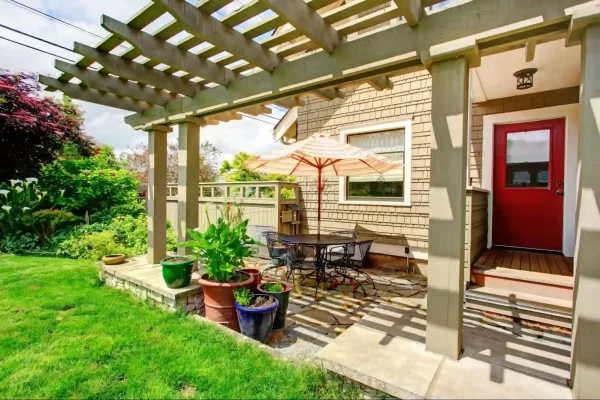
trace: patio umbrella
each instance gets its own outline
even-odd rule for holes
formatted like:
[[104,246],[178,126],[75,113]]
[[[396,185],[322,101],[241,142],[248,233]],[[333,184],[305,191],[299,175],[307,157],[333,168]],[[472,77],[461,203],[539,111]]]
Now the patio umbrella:
[[402,165],[400,162],[393,162],[385,157],[357,147],[330,138],[326,133],[316,133],[307,139],[285,147],[247,162],[244,164],[252,171],[266,173],[273,173],[297,176],[317,176],[318,206],[317,205],[318,235],[320,235],[321,207],[321,197],[323,188],[322,177],[327,176],[349,176],[380,175]]

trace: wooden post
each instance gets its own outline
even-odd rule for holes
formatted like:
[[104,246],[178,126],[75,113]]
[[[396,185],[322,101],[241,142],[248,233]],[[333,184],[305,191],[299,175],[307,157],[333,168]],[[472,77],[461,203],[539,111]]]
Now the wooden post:
[[[188,240],[187,229],[197,229],[199,225],[198,205],[199,191],[199,174],[200,126],[192,122],[184,122],[179,124],[178,178],[178,244]],[[178,254],[183,255],[191,253],[192,248],[178,247]]]
[[166,217],[167,195],[167,135],[171,130],[168,126],[152,126],[148,131],[148,151],[149,155],[148,188],[147,194],[148,202],[148,262],[151,264],[156,264],[166,257]]
[[274,193],[275,199],[275,217],[273,226],[274,226],[278,233],[279,232],[283,233],[287,233],[289,232],[284,232],[282,231],[283,225],[280,218],[282,210],[281,205],[281,187],[279,183],[276,183],[274,189],[275,189]]
[[433,78],[432,97],[432,126],[430,199],[429,234],[429,268],[427,304],[426,349],[455,360],[459,358],[462,348],[465,235],[466,184],[468,113],[468,66],[466,56],[432,63],[431,73]]
[[580,128],[578,143],[578,161],[579,169],[577,190],[576,233],[574,276],[574,310],[573,319],[571,380],[574,398],[597,398],[600,392],[600,309],[597,304],[600,290],[600,153],[600,22],[587,27],[583,34],[581,50]]

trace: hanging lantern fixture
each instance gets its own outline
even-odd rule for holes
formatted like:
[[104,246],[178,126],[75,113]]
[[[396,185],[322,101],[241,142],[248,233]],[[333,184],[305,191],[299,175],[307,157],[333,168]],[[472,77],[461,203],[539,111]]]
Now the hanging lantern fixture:
[[513,74],[517,79],[517,89],[522,90],[531,88],[533,85],[533,75],[538,71],[537,68],[526,68],[528,69],[519,70]]

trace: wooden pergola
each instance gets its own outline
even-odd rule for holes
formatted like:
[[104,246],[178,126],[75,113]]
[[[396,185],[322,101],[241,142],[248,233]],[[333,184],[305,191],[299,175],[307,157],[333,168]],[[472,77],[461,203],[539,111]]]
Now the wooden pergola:
[[[195,5],[183,0],[154,0],[126,23],[102,16],[102,26],[111,34],[94,48],[76,42],[73,49],[83,57],[75,64],[56,61],[56,68],[63,73],[56,79],[40,75],[40,83],[78,99],[134,112],[124,120],[133,128],[148,131],[150,155],[149,188],[149,261],[156,264],[166,253],[166,135],[171,125],[179,124],[180,146],[180,239],[185,238],[185,229],[198,226],[198,198],[197,157],[200,127],[241,118],[240,112],[256,115],[270,112],[269,103],[291,108],[303,105],[301,96],[312,94],[330,100],[344,98],[343,87],[366,81],[378,91],[393,88],[389,77],[427,68],[433,77],[430,191],[429,274],[427,349],[457,360],[462,348],[464,225],[468,125],[469,68],[478,66],[483,56],[525,47],[530,58],[534,54],[536,44],[566,38],[566,44],[582,46],[582,63],[577,240],[572,382],[577,398],[600,394],[600,310],[592,300],[600,290],[599,246],[600,240],[600,133],[600,6],[588,0],[457,0],[435,7],[441,0],[255,0],[224,16],[215,13],[234,0],[204,0]],[[167,12],[173,19],[150,34],[148,27]],[[252,26],[246,21],[263,18]],[[89,68],[95,63],[102,65],[99,70]],[[129,46],[122,52],[119,46],[126,42]],[[271,9],[271,16],[260,17]]]

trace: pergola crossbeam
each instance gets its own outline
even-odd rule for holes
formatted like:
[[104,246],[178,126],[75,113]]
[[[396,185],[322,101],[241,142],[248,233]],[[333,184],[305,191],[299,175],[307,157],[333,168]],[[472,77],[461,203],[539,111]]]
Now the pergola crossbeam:
[[261,0],[262,2],[292,25],[297,30],[301,32],[315,42],[326,51],[332,53],[335,47],[342,43],[342,39],[335,29],[331,25],[327,24],[321,16],[307,5],[303,0]]
[[44,75],[39,75],[39,81],[43,84],[49,86],[64,93],[68,96],[75,99],[115,108],[126,110],[133,112],[142,112],[146,109],[152,107],[150,104],[125,97],[120,97],[111,93],[102,92],[92,88],[88,88],[75,84],[61,81]]
[[90,87],[105,92],[146,102],[150,104],[164,105],[169,101],[174,99],[174,96],[166,92],[126,80],[97,72],[87,68],[79,67],[73,64],[61,61],[62,60],[55,60],[55,68],[63,72],[68,73],[79,79]]
[[418,24],[422,10],[421,0],[393,0],[398,8],[409,26],[415,26]]
[[379,76],[371,78],[366,82],[370,85],[370,86],[374,88],[375,90],[380,91],[388,89],[390,90],[393,89],[394,85],[393,83],[388,77],[384,76]]
[[335,99],[341,99],[345,98],[345,93],[340,90],[336,88],[324,88],[326,89],[321,89],[314,92],[315,95],[325,100],[330,101],[334,100]]
[[166,74],[149,66],[125,59],[112,54],[103,52],[75,41],[74,48],[75,52],[97,62],[103,66],[105,70],[126,79],[139,82],[159,88],[167,90],[171,92],[188,96],[192,96],[199,91],[204,90],[202,86],[195,83],[186,81],[178,77]]
[[[379,31],[342,44],[331,54],[324,52],[316,52],[281,65],[271,73],[260,72],[231,83],[228,88],[210,88],[192,98],[178,99],[169,103],[164,111],[150,110],[141,115],[127,117],[125,121],[136,127],[154,119],[167,118],[171,115],[190,112],[203,116],[234,110],[253,104],[275,103],[279,99],[300,95],[329,87],[364,81],[374,76],[385,75],[399,71],[413,71],[423,69],[422,56],[430,52],[430,48],[467,37],[473,37],[481,55],[492,54],[542,36],[560,38],[566,35],[571,17],[564,10],[582,3],[582,0],[548,0],[541,9],[538,0],[475,0],[433,11],[421,19],[417,29],[401,23]],[[539,20],[540,10],[543,10],[544,20]],[[471,18],[477,13],[476,22]]]
[[182,70],[194,76],[198,76],[219,84],[225,86],[237,78],[236,74],[232,71],[187,51],[180,49],[166,41],[160,40],[149,34],[139,30],[133,29],[121,22],[104,15],[102,17],[102,24],[103,28],[120,37],[128,42],[141,51],[143,55],[149,58]]
[[184,0],[153,0],[155,4],[161,6],[182,24],[185,30],[200,39],[211,43],[216,46],[220,47],[226,51],[243,59],[267,71],[271,71],[283,61],[278,55],[263,47],[256,42],[243,36],[241,33],[221,23],[211,16],[202,12]]

